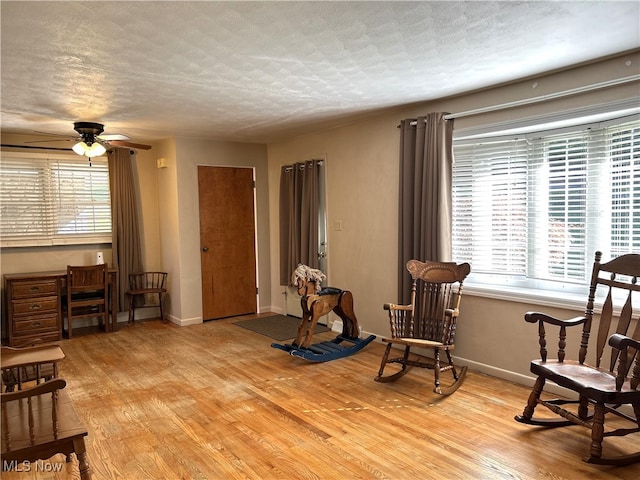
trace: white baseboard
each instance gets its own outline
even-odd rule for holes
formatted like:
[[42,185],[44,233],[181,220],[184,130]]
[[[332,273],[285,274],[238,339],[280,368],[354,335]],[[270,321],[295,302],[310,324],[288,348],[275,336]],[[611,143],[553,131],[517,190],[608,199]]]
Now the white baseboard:
[[198,324],[202,324],[204,322],[203,321],[202,317],[195,317],[187,319],[180,318],[174,317],[176,316],[169,315],[168,318],[169,321],[179,326],[186,326]]

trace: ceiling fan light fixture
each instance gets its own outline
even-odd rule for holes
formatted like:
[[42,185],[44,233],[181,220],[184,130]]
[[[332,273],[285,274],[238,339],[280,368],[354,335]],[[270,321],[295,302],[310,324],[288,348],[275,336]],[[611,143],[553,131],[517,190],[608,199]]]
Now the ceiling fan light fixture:
[[82,156],[89,147],[85,142],[81,141],[72,146],[72,150],[77,154]]
[[106,148],[98,142],[94,142],[89,144],[83,141],[77,143],[72,147],[73,151],[79,155],[86,156],[90,158],[95,157],[102,155],[106,152]]
[[102,144],[98,142],[94,142],[85,152],[85,156],[90,157],[95,157],[103,155],[106,151],[106,149]]

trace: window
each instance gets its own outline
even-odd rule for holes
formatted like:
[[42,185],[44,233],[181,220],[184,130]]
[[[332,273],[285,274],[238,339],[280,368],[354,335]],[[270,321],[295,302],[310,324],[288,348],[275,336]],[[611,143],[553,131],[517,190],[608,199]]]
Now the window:
[[108,168],[106,156],[93,158],[90,166],[87,158],[71,155],[2,152],[0,163],[0,242],[3,247],[111,243],[111,215]]
[[454,140],[453,197],[453,253],[455,261],[469,261],[473,267],[468,283],[492,286],[522,287],[528,289],[583,293],[590,277],[595,250],[603,251],[603,260],[626,253],[640,252],[640,120],[627,118],[624,124],[621,120],[548,132],[526,134],[515,137],[493,137]]

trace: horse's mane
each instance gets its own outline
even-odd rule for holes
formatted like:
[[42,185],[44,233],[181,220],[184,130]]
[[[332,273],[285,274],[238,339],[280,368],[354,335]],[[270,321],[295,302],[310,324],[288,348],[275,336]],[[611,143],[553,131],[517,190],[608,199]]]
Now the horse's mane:
[[297,285],[297,279],[301,279],[306,282],[313,282],[315,289],[316,293],[321,290],[321,283],[326,279],[326,275],[321,271],[319,269],[315,269],[303,264],[299,264],[297,268],[293,272],[291,281],[292,285]]

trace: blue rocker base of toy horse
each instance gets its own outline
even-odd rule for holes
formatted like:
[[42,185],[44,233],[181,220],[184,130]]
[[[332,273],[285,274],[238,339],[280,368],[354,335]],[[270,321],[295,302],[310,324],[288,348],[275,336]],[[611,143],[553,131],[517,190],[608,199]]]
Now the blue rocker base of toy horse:
[[272,343],[270,347],[282,350],[293,356],[299,357],[312,362],[324,362],[346,357],[355,354],[375,339],[376,335],[371,335],[366,338],[348,338],[340,335],[332,340],[313,344],[306,348],[301,347],[290,344],[284,344]]

